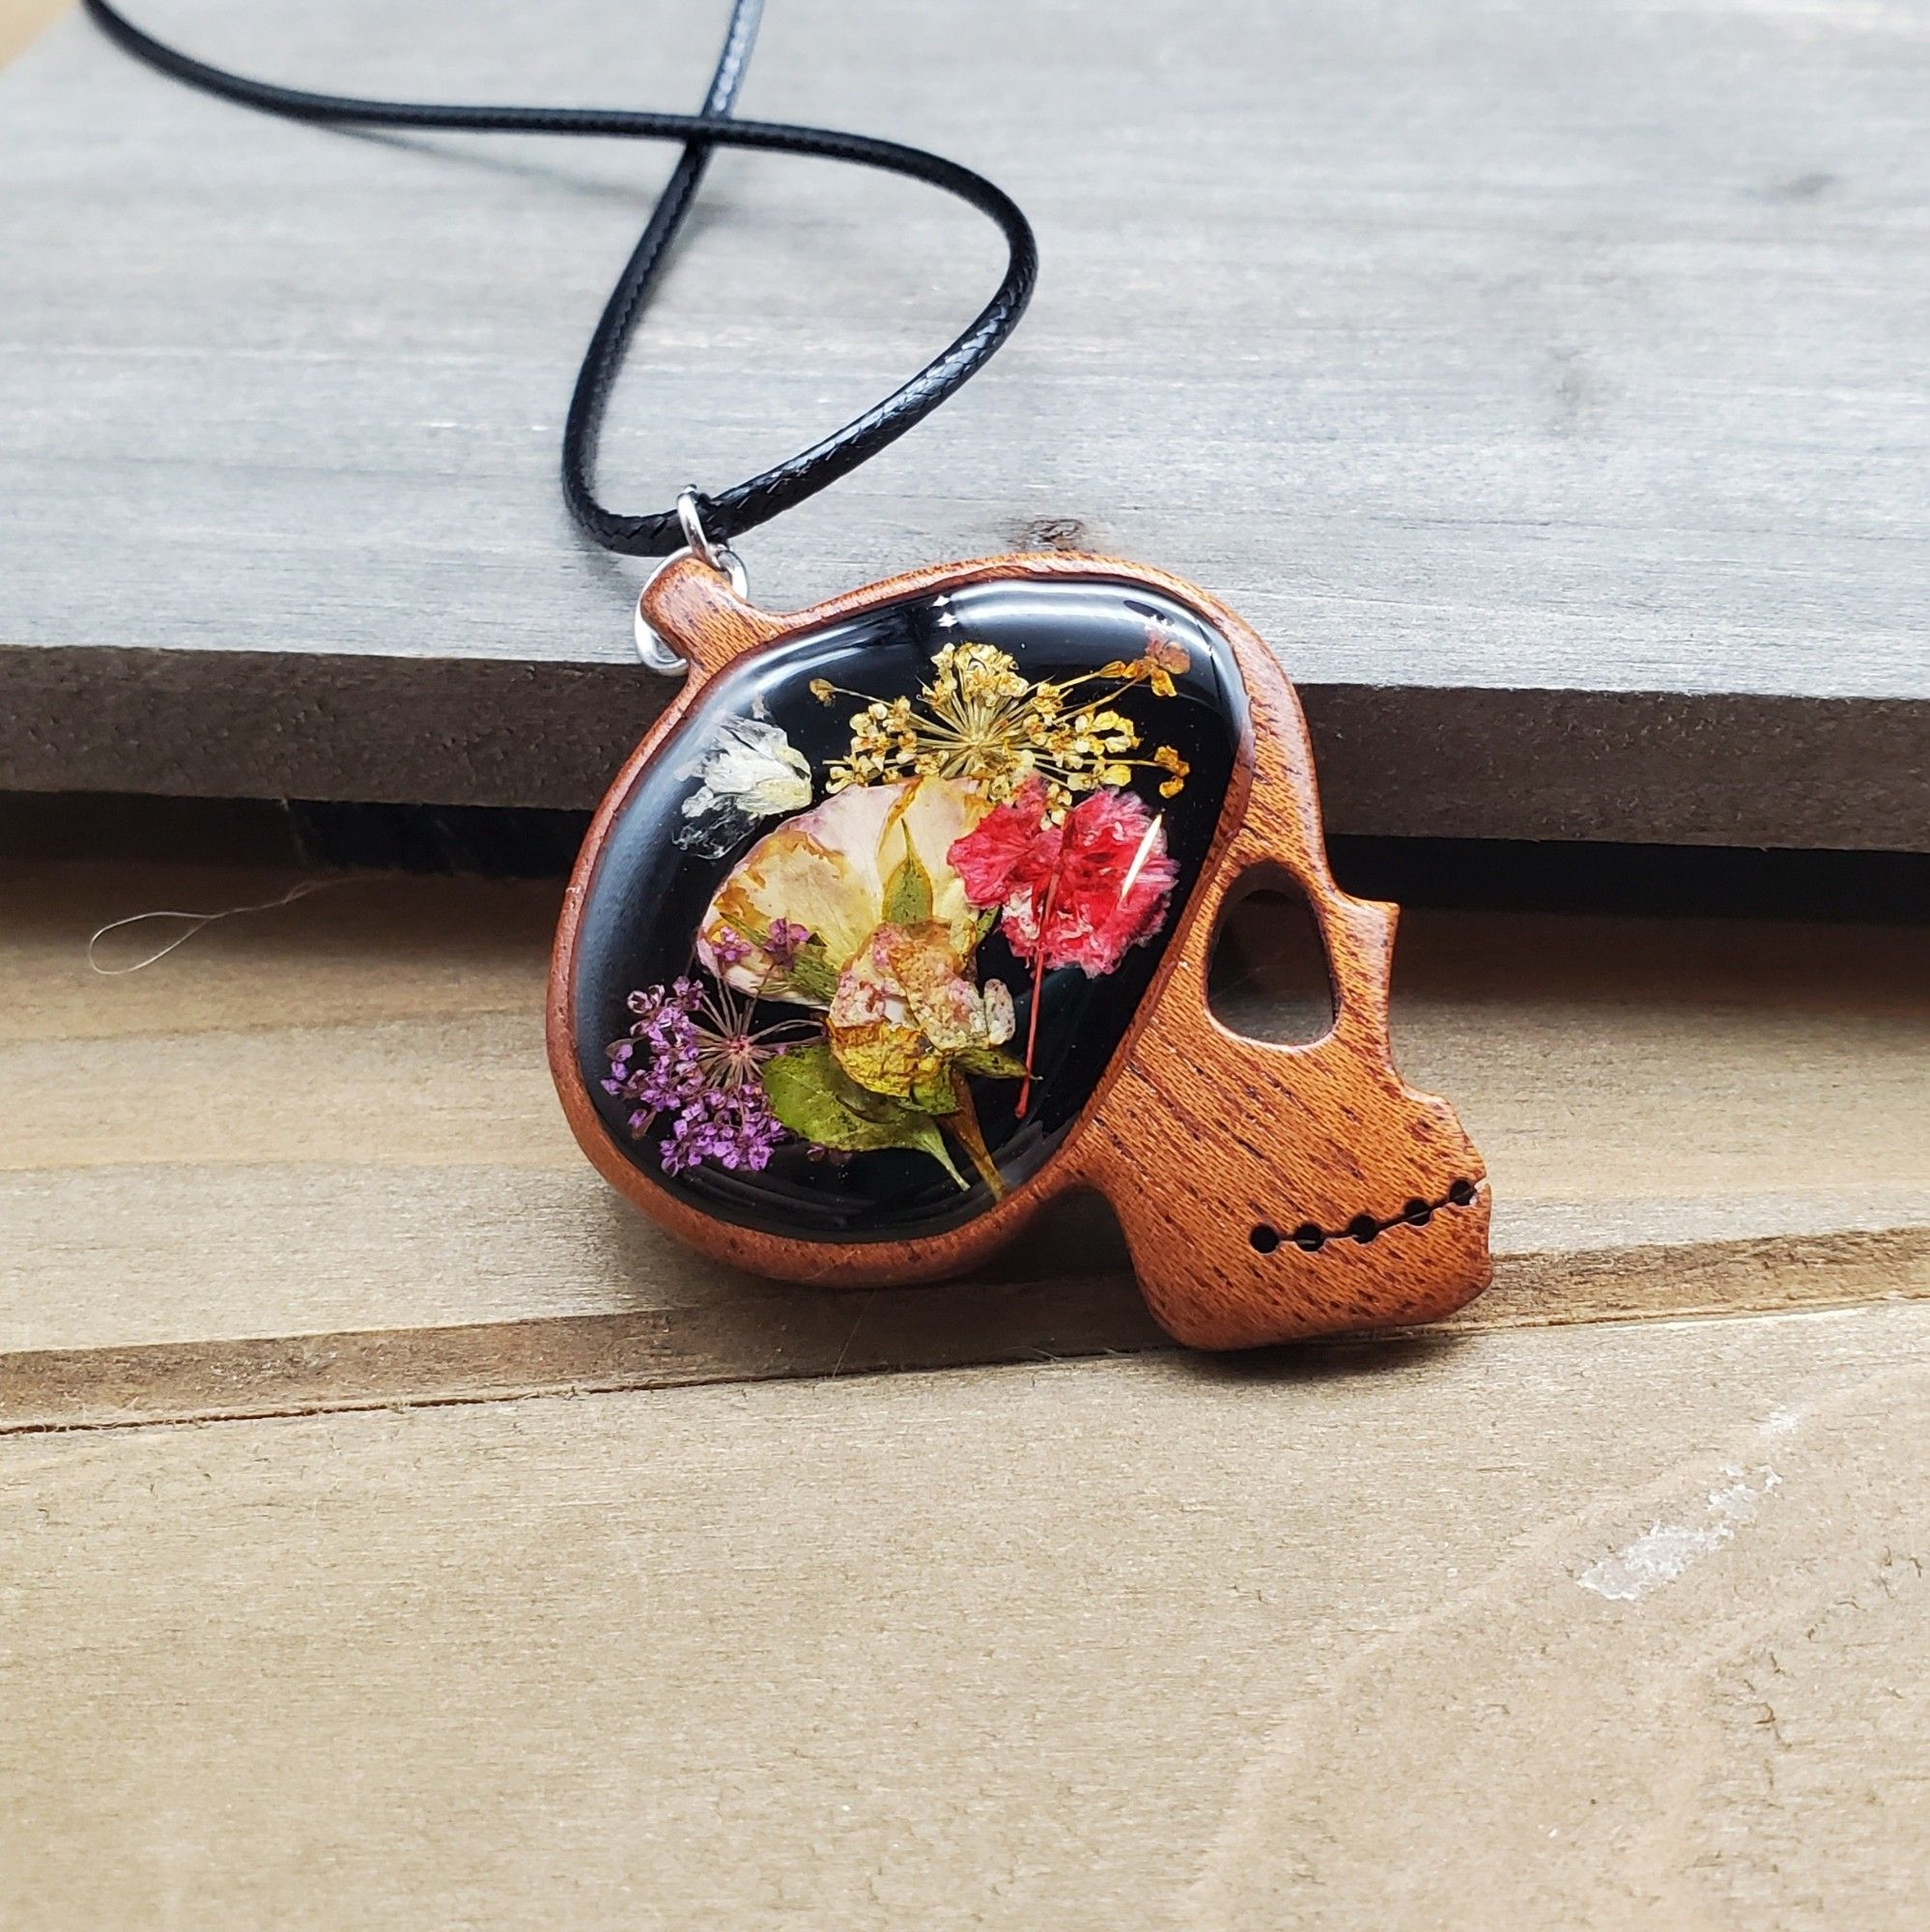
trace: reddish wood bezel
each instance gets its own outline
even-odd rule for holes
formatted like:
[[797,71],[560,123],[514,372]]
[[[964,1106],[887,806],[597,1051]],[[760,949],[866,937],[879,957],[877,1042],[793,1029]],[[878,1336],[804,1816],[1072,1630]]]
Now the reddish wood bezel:
[[[679,1238],[726,1263],[790,1281],[854,1288],[929,1281],[962,1273],[1011,1240],[1047,1201],[1077,1187],[1105,1193],[1123,1225],[1143,1291],[1156,1318],[1180,1340],[1218,1349],[1434,1319],[1469,1299],[1487,1284],[1489,1202],[1482,1164],[1445,1103],[1405,1088],[1391,1065],[1386,1008],[1395,908],[1343,894],[1327,868],[1310,745],[1297,697],[1270,651],[1232,611],[1183,580],[1120,559],[1057,553],[1008,555],[916,570],[799,611],[774,616],[737,599],[720,577],[691,557],[664,569],[646,597],[646,616],[692,663],[685,684],[612,782],[592,822],[565,896],[553,959],[547,1020],[549,1058],[565,1113],[587,1156],[613,1187]],[[669,1193],[630,1161],[596,1111],[577,1062],[573,964],[579,920],[595,862],[631,784],[718,671],[773,645],[894,602],[1004,579],[1098,579],[1156,589],[1191,611],[1229,644],[1247,689],[1250,718],[1206,861],[1174,925],[1157,975],[1088,1103],[1043,1168],[970,1223],[938,1236],[849,1243],[785,1237],[719,1222]],[[1269,875],[1290,877],[1307,896],[1327,939],[1337,1015],[1333,1032],[1307,1047],[1261,1043],[1231,1033],[1211,1015],[1205,989],[1213,938],[1228,905]],[[1297,1247],[1290,1236],[1303,1225],[1322,1231],[1319,1249]],[[1366,1216],[1378,1231],[1364,1242],[1348,1233]],[[1450,1187],[1473,1189],[1464,1206],[1448,1202]],[[1414,1206],[1414,1219],[1381,1227]]]

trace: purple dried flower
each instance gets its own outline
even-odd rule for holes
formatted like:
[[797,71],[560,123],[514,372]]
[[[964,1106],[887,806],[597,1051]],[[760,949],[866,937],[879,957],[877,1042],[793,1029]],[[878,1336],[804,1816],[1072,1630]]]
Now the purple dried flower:
[[[815,1034],[818,1022],[790,1018],[759,1029],[752,1025],[755,998],[739,998],[726,983],[710,990],[691,978],[632,992],[627,1003],[636,1019],[629,1036],[607,1048],[611,1076],[601,1083],[606,1093],[637,1104],[627,1120],[630,1133],[639,1138],[666,1113],[673,1117],[658,1152],[665,1172],[678,1174],[708,1161],[728,1169],[761,1170],[788,1133],[773,1114],[758,1072],[763,1063],[796,1041],[795,1029],[807,1026]],[[738,940],[741,957],[751,947]]]
[[628,1009],[647,1023],[673,1009],[687,1013],[695,1009],[701,997],[701,986],[694,980],[684,975],[667,986],[659,985],[633,992],[627,1002]]
[[793,962],[799,950],[809,936],[808,928],[779,917],[772,920],[764,949],[771,958],[781,967],[787,967]]
[[742,962],[752,950],[750,942],[740,934],[727,928],[721,927],[710,936],[709,944],[711,952],[720,966],[726,969]]
[[707,1089],[680,1112],[661,1149],[661,1161],[666,1173],[676,1174],[708,1161],[730,1170],[761,1171],[768,1163],[773,1151],[786,1136],[786,1131],[773,1115],[762,1086],[745,1086],[732,1090]]

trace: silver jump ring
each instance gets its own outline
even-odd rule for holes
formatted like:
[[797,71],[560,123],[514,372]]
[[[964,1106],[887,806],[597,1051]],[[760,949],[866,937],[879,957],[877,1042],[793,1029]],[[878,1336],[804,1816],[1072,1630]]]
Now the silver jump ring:
[[[664,675],[679,675],[688,669],[688,661],[672,650],[644,616],[644,601],[657,580],[672,563],[693,555],[727,579],[732,590],[740,600],[748,598],[748,574],[739,556],[727,547],[710,550],[708,555],[694,544],[671,554],[659,561],[639,590],[634,622],[636,649],[646,668]],[[684,499],[679,498],[679,513],[681,518]]]
[[714,546],[703,526],[698,510],[698,494],[695,486],[688,486],[678,494],[675,505],[676,515],[689,551],[699,557],[714,571],[724,574],[726,567],[722,559],[726,553]]

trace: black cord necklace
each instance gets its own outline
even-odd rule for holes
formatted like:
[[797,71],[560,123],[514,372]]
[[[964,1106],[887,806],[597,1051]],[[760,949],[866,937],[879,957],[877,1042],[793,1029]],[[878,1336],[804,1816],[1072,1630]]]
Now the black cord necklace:
[[[567,419],[562,478],[572,512],[610,550],[667,558],[641,589],[636,624],[645,662],[685,681],[601,803],[566,895],[553,965],[547,1039],[562,1105],[589,1159],[666,1229],[731,1263],[810,1283],[889,1286],[962,1270],[1004,1244],[1055,1194],[1085,1187],[1112,1200],[1151,1311],[1180,1340],[1220,1348],[1428,1320],[1460,1306],[1487,1283],[1489,1200],[1479,1158],[1445,1103],[1405,1088],[1389,1058],[1387,1006],[1394,909],[1342,893],[1327,867],[1308,743],[1296,697],[1271,653],[1229,609],[1174,576],[1116,559],[1047,554],[932,566],[783,616],[752,606],[728,541],[853,469],[946,400],[994,354],[1021,315],[1036,268],[1030,228],[1010,199],[982,177],[923,151],[851,134],[731,119],[760,4],[737,0],[701,113],[412,105],[302,93],[227,73],[154,41],[101,0],[84,4],[122,46],[191,86],[283,116],[329,124],[674,139],[684,150],[590,340]],[[969,328],[913,381],[832,437],[752,480],[642,518],[607,511],[590,488],[597,431],[623,353],[714,148],[723,144],[854,160],[944,187],[993,217],[1010,250],[1001,288]],[[1206,971],[1220,915],[1248,877],[1288,874],[1313,906],[1326,946],[1336,1011],[1325,1038],[1291,1048],[1235,1037],[1208,1011]]]
[[734,146],[848,161],[905,176],[954,194],[991,217],[1006,238],[1009,257],[998,289],[967,329],[910,381],[836,433],[759,475],[715,494],[694,493],[702,526],[720,546],[804,500],[874,456],[949,399],[989,360],[1017,326],[1036,280],[1037,259],[1033,233],[1021,210],[995,184],[962,166],[916,147],[838,131],[729,118],[752,54],[764,0],[733,0],[724,41],[700,113],[392,102],[314,93],[264,82],[222,70],[156,40],[104,0],[83,0],[88,13],[116,43],[163,73],[209,94],[285,118],[324,125],[473,132],[492,131],[682,141],[684,149],[591,335],[568,408],[562,448],[562,485],[569,509],[591,538],[610,551],[640,556],[665,556],[687,542],[675,510],[636,517],[613,512],[598,501],[591,484],[600,427],[624,355],[717,146]]

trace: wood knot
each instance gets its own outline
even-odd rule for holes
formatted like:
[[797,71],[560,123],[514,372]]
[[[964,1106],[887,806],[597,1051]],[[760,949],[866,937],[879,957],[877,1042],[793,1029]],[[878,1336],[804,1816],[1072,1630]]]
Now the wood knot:
[[1012,538],[1015,550],[1023,551],[1083,552],[1093,548],[1088,527],[1081,520],[1069,517],[1046,517],[1020,521],[1012,526]]

